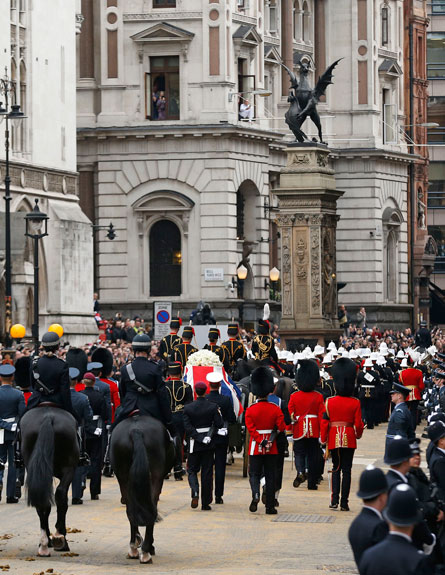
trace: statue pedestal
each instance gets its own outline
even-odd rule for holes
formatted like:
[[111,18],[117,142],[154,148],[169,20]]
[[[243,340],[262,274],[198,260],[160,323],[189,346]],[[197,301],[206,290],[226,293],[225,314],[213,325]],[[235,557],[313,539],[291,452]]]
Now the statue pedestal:
[[323,344],[339,337],[342,331],[339,326],[337,304],[336,257],[336,226],[338,218],[336,211],[337,200],[344,192],[336,190],[334,172],[329,160],[329,151],[326,146],[314,143],[294,143],[287,147],[287,166],[281,172],[279,188],[273,191],[280,201],[276,218],[281,238],[281,249],[282,317],[279,331],[286,343],[286,347],[292,349],[299,343]]

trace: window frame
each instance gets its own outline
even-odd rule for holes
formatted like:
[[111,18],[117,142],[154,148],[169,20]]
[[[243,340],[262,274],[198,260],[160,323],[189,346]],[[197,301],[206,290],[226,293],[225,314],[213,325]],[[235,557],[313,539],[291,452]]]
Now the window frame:
[[384,5],[381,10],[381,45],[388,48],[389,42],[389,18],[390,16],[389,11],[389,7],[386,5]]
[[[174,54],[172,55],[167,55],[153,56],[149,57],[150,65],[150,71],[145,73],[145,83],[144,87],[145,91],[145,119],[156,122],[180,120],[181,114],[181,103],[180,99],[181,95],[181,85],[180,80],[181,76],[180,71],[180,60],[179,55]],[[167,102],[167,111],[165,120],[160,120],[152,117],[152,93],[153,88],[152,84],[155,74],[164,74],[165,89],[164,90]],[[170,114],[170,87],[169,76],[169,75],[178,74],[178,114],[176,115]],[[165,62],[163,69],[154,67],[151,61],[155,58],[163,58]],[[177,68],[166,65],[166,62],[170,58],[177,58]],[[150,110],[149,107],[149,100],[150,102]]]
[[157,8],[161,9],[172,8],[176,9],[176,0],[152,0],[153,9],[157,9]]

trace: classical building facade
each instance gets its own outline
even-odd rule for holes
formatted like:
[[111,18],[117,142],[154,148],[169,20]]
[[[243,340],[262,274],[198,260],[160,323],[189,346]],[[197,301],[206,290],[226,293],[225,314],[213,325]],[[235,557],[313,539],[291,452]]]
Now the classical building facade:
[[[79,206],[76,166],[76,95],[75,86],[76,14],[81,14],[75,0],[68,0],[62,4],[54,0],[44,3],[25,0],[8,0],[9,7],[0,20],[0,69],[12,82],[12,103],[20,105],[27,118],[10,127],[11,226],[12,284],[12,321],[24,324],[30,336],[33,319],[33,255],[32,242],[25,237],[25,214],[33,209],[35,199],[39,199],[39,208],[49,216],[48,235],[40,241],[40,318],[41,334],[53,321],[62,324],[71,343],[82,340],[81,334],[91,338],[97,331],[92,314],[93,277],[91,224]],[[0,218],[0,336],[5,336],[5,212],[4,204],[5,152],[5,121],[0,126]],[[0,91],[0,101],[5,102],[4,95]]]
[[[93,222],[106,226],[112,220],[118,231],[113,243],[99,236],[96,242],[96,284],[103,309],[151,314],[153,300],[170,300],[185,317],[200,299],[211,303],[219,320],[238,316],[241,308],[246,321],[252,321],[269,295],[267,284],[270,267],[280,267],[281,242],[273,220],[274,194],[285,159],[284,146],[292,137],[282,118],[288,107],[289,78],[280,61],[297,73],[302,62],[310,65],[313,83],[334,60],[342,59],[335,70],[334,83],[319,106],[325,140],[331,149],[337,188],[345,193],[338,202],[337,258],[338,282],[344,284],[339,299],[354,311],[365,304],[371,322],[407,326],[412,315],[408,259],[408,174],[412,160],[402,128],[407,124],[404,79],[406,59],[404,2],[398,0],[261,0],[252,3],[245,0],[82,0],[83,27],[78,42],[78,163],[81,205]],[[249,269],[241,300],[231,286],[240,262]],[[315,126],[307,125],[306,132],[316,137]]]

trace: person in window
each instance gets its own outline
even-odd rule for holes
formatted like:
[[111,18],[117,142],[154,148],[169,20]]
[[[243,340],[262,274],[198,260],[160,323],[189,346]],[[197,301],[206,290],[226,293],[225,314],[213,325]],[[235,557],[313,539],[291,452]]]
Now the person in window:
[[240,120],[247,120],[251,122],[254,116],[254,111],[249,101],[244,99],[241,103],[239,110],[239,114]]
[[157,119],[160,120],[166,120],[166,110],[167,104],[165,96],[165,92],[161,91],[159,95],[159,97],[156,103],[157,113]]

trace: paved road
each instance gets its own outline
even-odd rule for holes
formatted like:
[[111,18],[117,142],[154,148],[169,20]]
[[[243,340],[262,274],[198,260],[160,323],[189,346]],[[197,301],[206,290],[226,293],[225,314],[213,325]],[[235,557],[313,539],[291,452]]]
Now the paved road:
[[[309,491],[303,486],[298,489],[291,487],[294,474],[290,461],[286,463],[284,485],[280,498],[279,516],[266,516],[262,504],[256,514],[249,513],[250,493],[248,480],[242,478],[241,461],[237,460],[228,470],[224,505],[214,505],[211,512],[190,509],[190,494],[187,482],[166,481],[160,503],[160,510],[165,520],[155,526],[156,554],[153,565],[142,565],[126,558],[129,539],[129,528],[124,508],[119,502],[120,498],[116,480],[105,478],[100,501],[90,501],[87,495],[83,505],[69,508],[67,522],[70,528],[81,530],[68,536],[74,557],[63,557],[55,551],[50,558],[36,558],[39,533],[37,514],[22,501],[17,505],[0,504],[0,569],[11,574],[34,575],[53,569],[53,574],[88,575],[103,573],[110,575],[148,571],[152,574],[177,573],[192,575],[224,574],[255,575],[262,573],[270,575],[282,574],[357,573],[347,541],[348,526],[361,505],[354,495],[351,499],[351,513],[329,510],[329,491],[327,473],[318,491]],[[381,465],[385,429],[380,426],[372,431],[366,431],[355,457],[352,492],[355,492],[359,473],[369,462]],[[278,522],[285,514],[319,515],[333,523]],[[9,539],[1,538],[4,534],[12,535]]]

